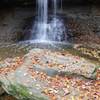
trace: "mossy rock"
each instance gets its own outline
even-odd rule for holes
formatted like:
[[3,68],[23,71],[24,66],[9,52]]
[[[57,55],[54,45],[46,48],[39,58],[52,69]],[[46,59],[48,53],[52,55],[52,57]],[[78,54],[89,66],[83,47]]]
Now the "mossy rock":
[[8,90],[9,94],[10,94],[15,97],[19,100],[48,100],[48,98],[46,97],[41,96],[43,95],[37,95],[39,94],[36,95],[31,93],[28,88],[23,85],[19,84],[11,84],[8,86]]

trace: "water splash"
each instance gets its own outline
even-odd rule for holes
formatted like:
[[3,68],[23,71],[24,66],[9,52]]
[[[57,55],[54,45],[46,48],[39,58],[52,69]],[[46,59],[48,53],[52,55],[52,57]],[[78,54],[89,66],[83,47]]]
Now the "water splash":
[[58,11],[61,7],[62,0],[52,0],[52,7],[53,17],[51,19],[49,18],[48,9],[49,9],[48,6],[49,0],[44,0],[46,1],[42,0],[37,0],[37,5],[38,17],[37,15],[36,20],[34,26],[32,30],[32,34],[31,39],[37,39],[41,41],[64,41],[64,34],[67,32],[65,32],[66,30],[64,25],[62,19],[59,18],[61,17],[58,17],[57,13]]
[[47,23],[48,19],[48,0],[43,1],[45,0],[37,0],[37,5],[38,3],[37,7],[38,5],[38,20],[37,27],[38,33],[36,37],[37,38],[41,37],[41,40],[43,40],[47,38],[46,36],[47,30],[47,25],[48,21]]

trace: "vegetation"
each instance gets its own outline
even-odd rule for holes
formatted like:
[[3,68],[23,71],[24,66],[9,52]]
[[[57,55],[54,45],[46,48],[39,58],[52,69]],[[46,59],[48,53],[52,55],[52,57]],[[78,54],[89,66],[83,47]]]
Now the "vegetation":
[[[41,95],[37,96],[33,94],[30,94],[30,93],[27,87],[24,86],[20,84],[11,84],[9,85],[9,89],[8,89],[10,94],[12,95],[17,97],[15,98],[18,98],[20,100],[48,100],[46,99],[45,98],[40,96]],[[16,96],[16,95],[17,95],[18,96]]]

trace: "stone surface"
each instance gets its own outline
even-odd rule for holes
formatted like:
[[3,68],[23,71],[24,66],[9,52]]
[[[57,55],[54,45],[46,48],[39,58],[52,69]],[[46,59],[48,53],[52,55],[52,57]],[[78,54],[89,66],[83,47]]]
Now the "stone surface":
[[[56,72],[60,73],[61,72],[68,73],[66,72],[73,74],[73,73],[75,74],[82,75],[89,78],[90,77],[91,79],[92,75],[92,74],[95,68],[95,65],[91,63],[90,63],[83,58],[77,57],[79,56],[74,56],[70,54],[66,54],[66,52],[64,56],[63,57],[63,52],[61,55],[60,52],[51,52],[47,50],[48,51],[44,50],[46,51],[42,50],[37,50],[37,48],[35,52],[35,49],[32,50],[34,51],[30,51],[29,55],[33,54],[33,60],[36,59],[38,59],[38,63],[33,65],[33,70],[34,68],[38,70],[38,69],[43,70],[47,72],[48,75],[51,70],[51,75],[52,73],[57,74]],[[35,58],[36,57],[38,58]]]
[[[27,23],[27,19],[33,16],[33,9],[31,8],[7,8],[9,9],[4,9],[0,10],[0,15],[1,13],[0,20],[0,41],[2,42],[6,42],[6,43],[10,42],[14,42],[19,41],[23,36],[25,31],[24,27],[27,25],[26,21]],[[28,34],[28,29],[27,32]]]
[[[0,68],[0,80],[2,83],[4,89],[10,94],[11,94],[17,98],[21,99],[22,100],[28,99],[29,100],[53,100],[53,99],[50,98],[55,98],[54,100],[61,100],[63,98],[68,98],[63,94],[71,94],[67,96],[69,98],[73,95],[78,95],[81,93],[78,87],[76,88],[72,86],[74,86],[73,83],[74,79],[73,77],[72,82],[69,87],[70,87],[69,89],[65,87],[66,82],[68,81],[68,77],[66,77],[66,75],[70,75],[69,76],[74,74],[74,76],[83,76],[89,78],[93,78],[95,69],[96,69],[96,65],[87,60],[84,59],[84,58],[70,54],[69,52],[65,52],[53,51],[45,49],[32,49],[31,51],[22,58],[18,58],[11,59],[13,60],[7,63],[11,64],[6,67],[4,67]],[[75,85],[77,83],[77,79],[76,77],[76,81]],[[84,81],[85,83],[87,82],[88,84],[88,81]],[[75,94],[76,92],[74,91],[77,91],[77,94]],[[81,81],[80,79],[79,81]],[[83,100],[85,100],[84,98]],[[74,92],[71,92],[72,91]]]

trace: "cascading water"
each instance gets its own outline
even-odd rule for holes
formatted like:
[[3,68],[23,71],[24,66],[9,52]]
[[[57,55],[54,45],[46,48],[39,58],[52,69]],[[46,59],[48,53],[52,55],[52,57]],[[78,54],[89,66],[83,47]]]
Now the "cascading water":
[[32,30],[32,34],[31,39],[35,39],[43,41],[64,41],[63,36],[64,38],[65,31],[65,27],[62,21],[62,19],[59,19],[59,15],[58,17],[57,14],[58,9],[62,8],[58,6],[60,5],[58,4],[61,4],[62,0],[52,0],[52,10],[53,14],[52,12],[53,15],[52,16],[54,17],[50,18],[48,12],[49,14],[48,5],[49,0],[37,0],[37,4],[38,16],[37,15],[36,20]]
[[45,0],[45,3],[44,0],[37,0],[37,2],[38,6],[37,4],[38,10],[38,17],[37,30],[38,30],[37,33],[38,31],[36,39],[37,38],[41,38],[39,39],[43,40],[47,39],[46,32],[47,34],[47,28],[48,24],[47,26],[48,22],[48,0]]
[[63,9],[62,0],[61,1],[61,12]]
[[65,27],[62,21],[63,20],[58,17],[60,16],[57,16],[57,13],[60,7],[59,3],[63,2],[61,1],[63,0],[52,0],[53,8],[52,6],[53,12],[53,17],[49,25],[50,25],[50,28],[49,33],[52,37],[51,36],[51,40],[58,41],[64,41]]
[[52,0],[53,5],[53,9],[54,17],[56,17],[57,13],[57,12],[58,4],[57,6],[58,2],[57,1],[59,0]]

